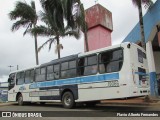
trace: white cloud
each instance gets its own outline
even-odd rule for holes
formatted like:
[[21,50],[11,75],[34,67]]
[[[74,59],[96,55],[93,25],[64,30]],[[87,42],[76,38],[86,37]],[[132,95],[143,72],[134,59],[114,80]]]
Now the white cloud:
[[8,80],[8,76],[4,75],[0,77],[0,82],[7,82]]
[[[0,3],[0,17],[1,15],[0,24],[0,81],[2,80],[3,81],[8,79],[6,79],[9,73],[9,65],[13,65],[14,66],[13,70],[15,70],[18,64],[20,69],[28,67],[33,66],[35,65],[35,61],[34,42],[34,38],[29,35],[27,35],[23,37],[23,33],[24,29],[19,30],[15,32],[14,33],[10,30],[13,23],[14,22],[9,20],[8,13],[14,8],[16,0],[1,0]],[[120,43],[124,38],[130,31],[138,21],[138,12],[136,7],[132,4],[131,0],[99,0],[98,3],[102,5],[112,12],[113,20],[113,22],[112,43],[115,44]],[[64,48],[62,51],[61,56],[65,56],[78,53],[84,51],[84,44],[83,37],[79,40],[72,38],[67,37],[60,41],[63,44]],[[54,44],[51,49],[49,53],[48,50],[48,46],[39,53],[39,57],[40,63],[42,63],[50,61],[57,58],[57,56],[54,52]],[[89,8],[95,4],[94,0],[81,0],[84,5],[85,9]],[[39,46],[48,38],[39,37],[38,38],[38,44]],[[39,0],[34,0],[36,1],[37,11],[39,11],[41,6],[39,2]],[[29,0],[25,0],[29,3],[31,1]]]

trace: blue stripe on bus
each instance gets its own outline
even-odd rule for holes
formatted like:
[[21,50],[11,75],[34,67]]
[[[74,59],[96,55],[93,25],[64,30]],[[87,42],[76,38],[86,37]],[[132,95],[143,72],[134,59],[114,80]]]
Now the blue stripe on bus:
[[110,74],[106,74],[100,75],[89,76],[83,77],[71,78],[59,80],[56,80],[41,82],[31,84],[29,88],[32,89],[43,87],[59,86],[62,85],[78,84],[86,83],[99,82],[100,82],[108,80],[115,80],[119,79],[119,73],[114,73]]
[[142,72],[135,72],[135,74],[146,76],[148,76],[150,75]]

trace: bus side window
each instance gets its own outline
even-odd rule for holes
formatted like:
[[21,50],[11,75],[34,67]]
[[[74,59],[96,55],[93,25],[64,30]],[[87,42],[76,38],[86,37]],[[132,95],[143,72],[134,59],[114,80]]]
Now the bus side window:
[[17,85],[21,85],[24,84],[24,72],[21,72],[17,73],[16,77],[16,81]]
[[47,68],[43,67],[41,68],[37,68],[35,74],[35,81],[39,82],[44,81],[45,81],[46,69]]
[[27,84],[33,82],[34,76],[34,70],[27,70],[25,73],[25,83]]
[[11,89],[15,86],[15,73],[13,73],[9,75],[8,81],[9,85],[8,89],[10,90]]
[[61,63],[61,78],[71,78],[76,76],[76,60],[74,60],[70,61]]
[[54,77],[55,79],[59,79],[60,75],[60,66],[61,65],[58,64],[54,65]]
[[68,66],[69,68],[68,62],[65,62],[61,63],[61,78],[67,78],[67,74]]
[[91,55],[93,56],[88,56],[87,59],[87,65],[84,70],[84,75],[92,75],[97,73],[97,55]]
[[97,55],[90,55],[92,56],[83,57],[85,58],[80,58],[78,61],[78,74],[79,76],[84,75],[90,75],[98,73],[97,72]]
[[102,73],[106,73],[117,72],[121,69],[123,61],[123,51],[122,49],[118,49],[118,50],[107,51],[99,54],[99,72]]
[[[88,60],[84,58],[80,58],[78,61],[78,71],[77,71],[79,76],[84,75],[84,69],[85,63],[87,63],[87,61]],[[86,62],[85,62],[85,61],[86,61]]]
[[47,66],[47,80],[53,80],[54,78],[54,74],[53,65],[49,65],[51,66]]

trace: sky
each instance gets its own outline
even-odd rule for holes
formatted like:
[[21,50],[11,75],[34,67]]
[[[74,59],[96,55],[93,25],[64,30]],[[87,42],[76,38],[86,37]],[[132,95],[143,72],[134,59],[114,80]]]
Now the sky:
[[[19,67],[19,69],[29,68],[34,66],[36,65],[35,58],[34,43],[34,39],[30,34],[23,36],[23,33],[25,29],[21,29],[15,32],[11,32],[11,28],[12,24],[16,21],[11,21],[8,16],[9,12],[14,9],[17,0],[5,0],[0,0],[0,82],[6,82],[8,78],[9,72],[10,74],[10,69],[8,66],[12,65],[11,71],[13,71],[17,69],[17,64]],[[126,36],[131,31],[138,21],[138,11],[136,7],[132,4],[132,0],[98,0],[97,2],[112,12],[113,25],[112,40],[112,45],[118,44],[121,43]],[[66,37],[61,39],[61,43],[62,43],[64,48],[61,52],[62,57],[83,52],[84,52],[84,42],[83,35],[80,36],[82,37],[78,40],[74,38],[70,37]],[[49,51],[47,46],[39,52],[39,60],[40,64],[48,62],[54,59],[57,59],[57,54],[55,54],[55,46],[53,43],[52,49]],[[95,5],[95,0],[82,0],[80,1],[84,4],[84,8],[86,9],[94,5]],[[42,45],[47,39],[48,38],[42,37],[38,37],[38,46]],[[35,0],[37,12],[41,11],[41,6],[39,0]],[[30,3],[30,0],[24,0],[28,3]],[[146,11],[145,9],[144,9],[143,10],[144,15]],[[25,1],[23,0],[18,0],[19,1]],[[154,2],[157,0],[153,0]]]

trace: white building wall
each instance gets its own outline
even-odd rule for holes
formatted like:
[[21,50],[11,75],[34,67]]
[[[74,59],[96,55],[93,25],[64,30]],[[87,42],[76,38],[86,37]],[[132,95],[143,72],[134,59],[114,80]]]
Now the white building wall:
[[152,42],[150,41],[149,40],[146,44],[146,51],[148,63],[149,72],[155,72],[155,70],[156,72],[155,67],[154,54],[153,53]]
[[155,63],[156,73],[159,74],[160,72],[160,52],[154,52],[154,57]]

